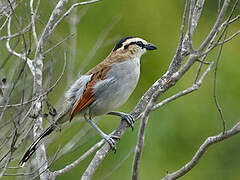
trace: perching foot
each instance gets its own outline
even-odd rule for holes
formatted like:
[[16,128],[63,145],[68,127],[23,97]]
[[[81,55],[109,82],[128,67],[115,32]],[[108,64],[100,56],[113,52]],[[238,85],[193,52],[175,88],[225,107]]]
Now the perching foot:
[[110,147],[114,152],[115,154],[116,152],[116,145],[115,140],[120,140],[120,137],[114,135],[110,135],[109,137],[109,135],[105,135],[104,138],[108,143],[110,146]]
[[134,119],[132,115],[126,113],[120,112],[110,112],[107,114],[119,116],[123,119],[121,120],[125,120],[129,126],[129,128],[130,126],[133,132],[134,129]]
[[128,114],[124,114],[120,117],[122,117],[122,120],[125,120],[128,124],[130,128],[131,126],[132,132],[134,129],[134,119],[132,115]]

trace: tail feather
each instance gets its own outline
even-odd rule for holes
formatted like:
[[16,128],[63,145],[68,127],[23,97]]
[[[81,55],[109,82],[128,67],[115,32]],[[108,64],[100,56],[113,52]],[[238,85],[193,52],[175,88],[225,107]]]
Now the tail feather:
[[24,166],[24,165],[36,150],[37,148],[37,146],[42,139],[46,137],[46,136],[50,134],[56,129],[57,125],[55,123],[51,125],[35,140],[32,144],[31,144],[26,152],[20,162],[19,161],[20,166]]

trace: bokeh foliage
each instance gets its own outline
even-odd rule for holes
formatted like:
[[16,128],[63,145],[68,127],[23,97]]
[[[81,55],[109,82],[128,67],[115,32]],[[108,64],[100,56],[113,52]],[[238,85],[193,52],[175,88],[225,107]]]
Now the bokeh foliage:
[[[81,64],[101,34],[115,21],[120,18],[116,25],[111,29],[98,50],[86,67],[85,71],[104,59],[110,51],[117,39],[130,35],[142,37],[158,47],[157,51],[147,53],[142,57],[141,68],[141,75],[139,83],[133,94],[125,105],[118,109],[125,112],[130,112],[143,94],[166,70],[176,50],[184,3],[186,1],[172,0],[167,1],[159,0],[104,0],[96,4],[91,5],[77,26],[76,37],[77,41],[76,58],[67,61],[74,61],[73,76],[77,78]],[[207,77],[199,90],[172,102],[152,113],[149,118],[140,170],[140,179],[159,179],[167,173],[178,169],[191,159],[195,152],[206,137],[217,134],[222,130],[221,121],[213,100],[213,70]],[[226,44],[225,43],[220,61],[217,82],[217,94],[225,116],[228,129],[239,120],[239,98],[239,68],[240,64],[239,37]],[[195,168],[181,179],[187,180],[198,179],[220,180],[227,179],[236,180],[240,178],[239,167],[240,158],[239,153],[239,134],[210,148]],[[136,144],[137,133],[139,125],[138,120],[133,133],[129,129],[117,146],[117,154],[110,153],[98,169],[94,179],[101,179],[131,151]],[[207,35],[216,18],[218,0],[206,2],[197,30],[193,39],[194,47],[198,46]],[[85,143],[74,148],[68,153],[60,158],[51,166],[52,171],[58,169],[73,161],[100,139],[95,130],[91,129],[87,136],[78,140]],[[57,132],[50,136],[55,139],[48,147],[48,155],[53,156],[59,146],[63,146],[84,127],[89,125],[83,121],[74,120],[74,122],[65,126],[61,133]],[[130,179],[132,166],[133,152],[106,180],[117,180]],[[54,69],[54,82],[62,70],[63,62],[63,50],[70,52],[71,48],[70,39],[53,51],[55,64]],[[197,64],[172,88],[160,99],[167,97],[192,85],[197,65]],[[49,101],[58,107],[63,98],[63,93],[66,88],[67,80],[66,73],[61,82],[49,96]],[[79,179],[90,161],[92,156],[70,171],[56,179],[62,180],[67,179]],[[55,44],[69,34],[70,24],[68,23],[70,15],[55,31],[51,39]],[[106,132],[111,132],[119,124],[119,119],[115,117],[104,116],[99,123],[100,127]],[[39,9],[41,21],[46,23],[52,8],[56,1],[42,1]],[[211,61],[216,59],[218,50],[214,50],[206,60]],[[229,34],[240,27],[239,21],[230,26]],[[11,64],[7,64],[5,71],[9,71]],[[84,8],[78,8],[77,13],[83,12]],[[45,61],[49,61],[51,55],[47,55]],[[39,23],[37,27],[41,30],[43,26]],[[8,54],[2,50],[3,54]]]

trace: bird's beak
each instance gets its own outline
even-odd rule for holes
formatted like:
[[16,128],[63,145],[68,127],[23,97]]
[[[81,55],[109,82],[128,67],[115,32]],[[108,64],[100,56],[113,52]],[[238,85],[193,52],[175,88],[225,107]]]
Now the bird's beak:
[[146,46],[145,44],[145,48],[148,50],[156,50],[158,48],[156,46],[150,43],[149,42]]

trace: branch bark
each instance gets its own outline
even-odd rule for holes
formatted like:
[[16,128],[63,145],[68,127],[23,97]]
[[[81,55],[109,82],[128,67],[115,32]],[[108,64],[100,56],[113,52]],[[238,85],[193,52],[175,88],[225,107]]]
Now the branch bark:
[[[181,43],[181,35],[180,37],[180,41],[175,55],[169,67],[167,72],[159,79],[154,83],[142,97],[134,109],[131,113],[135,120],[139,118],[145,107],[152,106],[152,100],[154,104],[158,98],[167,90],[171,87],[175,85],[182,77],[202,55],[203,50],[215,36],[220,25],[227,8],[229,4],[229,0],[225,0],[223,6],[215,23],[212,29],[207,37],[203,42],[197,51],[189,51],[188,44],[189,46],[189,38],[184,38]],[[97,168],[110,150],[109,144],[105,144],[100,150],[99,149],[81,178],[85,180],[91,179]],[[121,137],[125,132],[127,128],[127,124],[125,122],[121,122],[118,128],[114,131],[114,135]],[[195,24],[188,29],[196,28],[199,18],[201,14],[201,7],[200,10],[193,13],[191,22],[197,23]],[[199,9],[200,4],[203,7],[204,1],[199,0],[196,4],[195,8]],[[191,53],[186,63],[180,68],[182,62],[189,53]],[[185,29],[181,27],[181,30]],[[194,6],[191,6],[192,9]],[[188,1],[185,2],[188,3]],[[189,33],[186,34],[189,35]]]
[[[201,15],[205,0],[186,0],[182,20],[178,44],[175,54],[165,74],[156,81],[145,93],[141,98],[131,113],[135,120],[141,119],[141,123],[138,138],[133,165],[132,180],[138,180],[140,162],[144,144],[145,131],[148,119],[151,112],[176,99],[193,92],[199,88],[207,75],[213,67],[213,62],[209,63],[205,62],[207,55],[216,47],[230,41],[240,33],[239,30],[234,33],[224,40],[220,39],[228,25],[237,21],[240,17],[239,15],[231,19],[231,16],[223,22],[230,0],[225,0],[219,11],[216,21],[209,33],[198,49],[194,50],[192,39]],[[64,70],[62,71],[60,77],[52,87],[43,93],[43,71],[44,73],[43,62],[44,56],[67,39],[72,36],[72,34],[47,50],[45,48],[49,38],[58,25],[78,6],[95,3],[102,0],[91,0],[84,2],[80,2],[73,4],[65,12],[64,9],[69,0],[58,0],[56,5],[49,18],[48,21],[41,34],[36,31],[37,16],[37,12],[40,1],[38,0],[34,9],[35,0],[30,0],[29,4],[31,16],[27,27],[20,29],[18,26],[18,32],[11,33],[11,25],[14,21],[12,16],[15,12],[8,6],[9,12],[5,13],[6,18],[0,28],[1,31],[6,25],[7,35],[0,37],[0,41],[6,39],[6,49],[12,54],[28,65],[34,80],[32,95],[27,98],[31,100],[24,100],[24,91],[22,96],[21,103],[9,105],[8,102],[4,106],[0,106],[4,112],[7,108],[14,107],[19,107],[25,114],[19,118],[18,116],[18,122],[23,123],[30,113],[34,121],[29,121],[24,127],[22,134],[26,133],[19,140],[11,151],[3,157],[6,162],[3,169],[0,174],[0,178],[4,175],[11,160],[14,149],[19,146],[30,132],[33,125],[34,138],[36,138],[42,133],[43,109],[43,102],[46,98],[47,94],[53,89],[62,77]],[[41,144],[36,153],[38,165],[38,171],[41,179],[53,179],[69,171],[98,149],[98,150],[82,176],[82,180],[88,180],[92,178],[98,167],[107,155],[111,148],[101,140],[82,155],[78,159],[61,169],[51,172],[47,161],[45,145]],[[177,171],[167,175],[162,179],[175,179],[184,175],[192,169],[211,145],[217,143],[238,133],[240,128],[240,121],[233,128],[221,134],[207,138],[200,147],[191,161]],[[202,63],[196,74],[196,77],[192,86],[156,104],[157,101],[162,94],[172,87],[185,75],[195,62]],[[29,58],[26,49],[22,52],[18,49],[16,50],[10,42],[14,38],[23,35],[30,30],[36,47],[33,60]],[[102,33],[102,34],[90,52],[86,59],[89,60],[102,43],[109,30],[113,27],[114,23]],[[122,137],[128,127],[126,122],[123,120],[113,134],[117,136]],[[7,144],[8,140],[12,138],[15,143],[17,128],[8,135],[0,146],[0,150]],[[200,77],[202,64],[210,64]],[[28,103],[32,103],[29,109],[24,109]],[[10,120],[5,123],[10,124],[15,121]],[[0,129],[4,129],[5,124],[2,124]],[[0,133],[7,134],[6,130]],[[216,42],[217,36],[221,37]],[[66,60],[64,63],[64,69],[66,65]]]
[[188,172],[194,167],[196,166],[200,159],[211,145],[218,143],[226,139],[231,137],[236,134],[240,132],[240,120],[238,123],[229,130],[224,133],[221,133],[215,136],[211,136],[207,138],[199,148],[191,160],[181,168],[178,170],[170,174],[168,174],[161,180],[173,180],[178,178],[184,175]]
[[[44,29],[43,32],[40,37],[37,44],[36,51],[34,59],[34,70],[35,74],[34,78],[33,93],[35,97],[37,97],[41,96],[43,87],[42,81],[43,83],[43,50],[46,44],[49,37],[58,24],[62,21],[65,16],[66,12],[61,18],[60,15],[63,11],[63,7],[67,4],[67,0],[59,0],[57,4],[52,12],[47,24]],[[37,148],[36,155],[39,169],[40,179],[51,179],[53,178],[52,174],[48,169],[48,167],[45,147],[42,143],[38,149]],[[42,114],[42,98],[40,98],[33,102],[34,108],[32,114],[35,120],[34,129],[34,139],[35,139],[41,135],[42,131],[42,123],[43,119]],[[77,6],[82,5],[84,5],[96,2],[99,0],[90,0],[92,1],[80,2],[82,3],[77,3]],[[69,13],[72,11],[70,10],[67,12]],[[35,37],[35,40],[37,40],[37,37]]]

